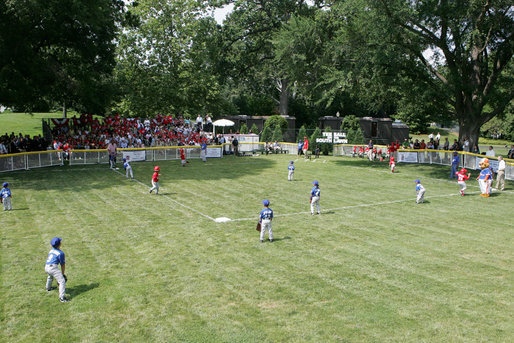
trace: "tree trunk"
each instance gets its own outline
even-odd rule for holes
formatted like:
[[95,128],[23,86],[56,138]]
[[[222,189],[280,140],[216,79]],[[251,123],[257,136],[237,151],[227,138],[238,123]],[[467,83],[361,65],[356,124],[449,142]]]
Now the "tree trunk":
[[479,146],[478,145],[479,136],[480,128],[483,124],[479,121],[472,119],[475,117],[469,116],[463,116],[459,121],[459,142],[462,144],[466,138],[469,140],[469,148],[471,153],[475,145]]
[[288,115],[289,94],[289,80],[287,79],[281,79],[280,96],[279,110],[279,114],[284,116]]
[[63,104],[63,118],[66,118],[67,116],[67,112],[66,101],[64,101]]

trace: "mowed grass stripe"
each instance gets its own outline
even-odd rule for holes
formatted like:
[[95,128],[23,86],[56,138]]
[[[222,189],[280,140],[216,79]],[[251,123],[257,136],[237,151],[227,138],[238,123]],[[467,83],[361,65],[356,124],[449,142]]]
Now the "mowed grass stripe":
[[[14,180],[24,175],[34,211],[51,239],[53,223],[63,226],[69,235],[65,249],[70,258],[72,302],[67,305],[63,323],[70,328],[55,333],[50,329],[35,339],[38,332],[29,313],[50,318],[55,308],[56,294],[28,293],[13,287],[14,303],[4,303],[16,319],[11,321],[8,340],[24,341],[193,341],[197,342],[382,341],[509,341],[512,324],[508,321],[512,314],[512,252],[509,248],[513,236],[508,219],[502,216],[512,199],[504,194],[488,199],[477,197],[429,197],[459,192],[457,187],[449,182],[422,181],[429,191],[428,204],[416,205],[413,180],[388,174],[378,177],[360,170],[347,171],[344,167],[354,165],[354,161],[334,158],[330,163],[298,162],[300,181],[291,185],[286,181],[288,156],[268,156],[261,160],[228,158],[197,165],[195,160],[183,169],[177,161],[159,164],[187,191],[175,199],[211,216],[217,213],[255,217],[255,221],[217,224],[179,207],[168,198],[145,194],[147,188],[110,171],[81,172],[64,185],[60,180],[65,173],[40,173],[50,190],[43,190],[27,174],[17,174]],[[277,214],[309,211],[308,196],[313,178],[322,181],[322,210],[347,205],[382,203],[375,207],[357,207],[316,216],[294,215],[276,218],[273,224],[276,242],[260,244],[254,227],[264,194],[272,194],[272,207]],[[39,249],[46,256],[48,242],[28,237],[25,247]],[[55,196],[57,211],[45,213],[41,198],[50,202]],[[135,173],[140,166],[150,178],[154,163],[134,163]],[[90,246],[102,261],[110,261],[103,269],[95,268],[96,258],[91,257]],[[420,175],[438,175],[440,168],[430,167],[419,171]],[[487,215],[488,230],[477,224],[485,211]],[[11,259],[18,250],[3,249],[3,255]],[[52,327],[51,319],[37,322],[40,328]],[[40,288],[40,276],[26,281]],[[412,202],[382,204],[400,199],[412,198]],[[32,224],[28,218],[18,217],[19,225]],[[34,273],[44,274],[38,258]],[[272,191],[263,190],[262,183],[268,183]],[[39,304],[28,312],[29,303]],[[23,295],[31,300],[22,304]]]

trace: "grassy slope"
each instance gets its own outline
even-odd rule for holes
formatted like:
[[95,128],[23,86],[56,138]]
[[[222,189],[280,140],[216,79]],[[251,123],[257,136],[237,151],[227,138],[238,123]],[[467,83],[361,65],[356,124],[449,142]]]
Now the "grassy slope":
[[62,117],[62,114],[56,113],[35,113],[31,114],[25,113],[15,113],[5,112],[0,114],[0,135],[13,132],[16,134],[21,133],[25,136],[27,134],[31,136],[38,135],[42,135],[42,118],[58,118]]
[[[161,162],[163,196],[147,195],[147,188],[101,166],[68,167],[3,174],[2,179],[12,183],[15,212],[0,214],[2,253],[2,340],[12,342],[82,341],[87,342],[303,342],[399,342],[504,342],[513,340],[513,226],[508,213],[514,204],[513,183],[508,183],[508,192],[484,200],[475,194],[464,197],[430,197],[458,193],[458,185],[443,180],[448,171],[446,167],[418,165],[400,165],[398,174],[390,175],[383,164],[373,164],[342,158],[328,158],[328,163],[298,161],[294,183],[286,182],[288,156],[211,160],[205,165],[196,160],[183,169],[178,162]],[[67,253],[68,292],[73,302],[59,304],[56,291],[45,293],[43,267],[51,238],[57,235],[64,238],[63,250]],[[263,198],[269,198],[276,215],[273,227],[277,242],[259,244],[254,220],[217,224],[175,203],[173,199],[213,217],[245,218],[257,216]],[[308,210],[308,195],[314,178],[321,182],[323,215],[314,217],[307,214],[279,216]],[[427,204],[415,205],[413,180],[419,176],[427,190]],[[148,185],[152,167],[149,163],[133,163],[136,178]],[[335,208],[380,202],[374,207]]]

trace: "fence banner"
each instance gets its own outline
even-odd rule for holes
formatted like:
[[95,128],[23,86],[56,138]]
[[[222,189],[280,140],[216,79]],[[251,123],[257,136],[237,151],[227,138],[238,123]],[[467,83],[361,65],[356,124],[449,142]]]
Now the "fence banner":
[[398,162],[409,163],[418,163],[418,154],[415,152],[408,152],[398,151]]
[[222,156],[222,148],[218,147],[207,147],[206,156],[206,157],[211,158],[221,158]]
[[127,158],[128,160],[132,162],[135,161],[145,161],[146,159],[146,151],[144,150],[134,150],[132,151],[124,151],[122,152],[123,156],[123,158]]

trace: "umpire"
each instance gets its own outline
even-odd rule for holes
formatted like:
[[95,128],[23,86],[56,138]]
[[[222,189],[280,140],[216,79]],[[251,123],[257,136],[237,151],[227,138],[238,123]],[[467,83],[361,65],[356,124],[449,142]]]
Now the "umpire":
[[[52,248],[49,253],[47,258],[45,267],[45,271],[48,275],[46,286],[46,289],[48,292],[52,290],[52,283],[54,278],[56,279],[59,285],[59,298],[62,303],[70,301],[65,297],[65,287],[67,279],[65,272],[65,254],[60,250],[61,244],[62,239],[58,237],[54,237],[51,241]],[[61,266],[61,271],[58,267],[59,263]]]

